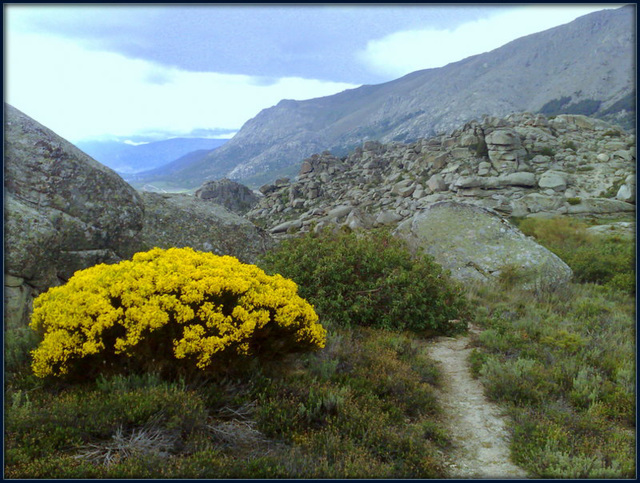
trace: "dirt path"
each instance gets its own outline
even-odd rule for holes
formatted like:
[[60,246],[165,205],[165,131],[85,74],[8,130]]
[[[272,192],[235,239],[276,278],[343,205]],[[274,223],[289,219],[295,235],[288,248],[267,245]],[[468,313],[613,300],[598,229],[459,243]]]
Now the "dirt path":
[[481,383],[473,378],[471,374],[468,359],[471,349],[469,345],[469,336],[456,338],[444,337],[436,338],[429,346],[429,356],[440,364],[443,376],[444,388],[439,395],[446,417],[446,421],[456,448],[451,456],[450,470],[453,477],[460,478],[527,478],[526,472],[511,462],[510,458],[504,421],[497,407],[485,398]]

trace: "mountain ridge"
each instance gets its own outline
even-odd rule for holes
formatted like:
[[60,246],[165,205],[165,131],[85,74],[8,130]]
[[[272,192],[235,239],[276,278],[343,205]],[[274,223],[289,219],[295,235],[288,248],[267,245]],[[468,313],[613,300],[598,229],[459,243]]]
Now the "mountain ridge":
[[274,179],[277,174],[293,174],[303,158],[320,151],[345,152],[366,140],[374,139],[383,142],[398,141],[405,142],[455,129],[459,125],[484,115],[499,116],[514,112],[538,112],[550,102],[569,96],[571,106],[592,100],[598,107],[595,116],[628,97],[628,108],[610,114],[609,119],[618,123],[632,118],[634,88],[633,21],[635,11],[632,5],[614,10],[606,10],[583,16],[568,24],[517,39],[495,50],[463,59],[440,68],[417,71],[383,84],[366,85],[330,96],[302,101],[283,100],[247,121],[233,139],[198,162],[170,175],[173,179],[194,187],[206,179],[227,177],[255,186]]

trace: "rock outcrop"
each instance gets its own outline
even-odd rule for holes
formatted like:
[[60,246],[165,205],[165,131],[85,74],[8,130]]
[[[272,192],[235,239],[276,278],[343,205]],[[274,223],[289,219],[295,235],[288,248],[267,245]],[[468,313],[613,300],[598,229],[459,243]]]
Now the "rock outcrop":
[[511,281],[529,289],[543,288],[554,289],[568,282],[572,276],[572,270],[558,257],[526,236],[496,213],[478,206],[455,202],[438,202],[422,210],[400,224],[395,232],[397,236],[405,239],[414,250],[422,250],[433,257],[444,268],[451,271],[453,277],[464,282],[479,281],[483,282],[496,280],[501,277],[509,276]]
[[635,136],[603,121],[577,115],[560,115],[550,119],[540,114],[522,113],[503,118],[489,117],[468,123],[449,134],[419,140],[411,144],[367,142],[344,157],[339,158],[326,151],[303,160],[298,177],[291,181],[283,180],[260,188],[265,195],[247,215],[277,234],[317,229],[330,224],[369,228],[384,225],[395,225],[436,202],[449,200],[473,204],[499,212],[504,217],[527,217],[531,216],[632,217],[635,212]]
[[5,286],[5,326],[24,323],[28,312],[28,303],[35,294],[68,279],[76,270],[102,262],[110,262],[129,257],[138,249],[137,235],[142,228],[144,207],[140,196],[113,171],[97,162],[54,133],[11,106],[5,104],[5,276],[9,276]]
[[34,297],[51,287],[65,282],[78,270],[100,263],[113,263],[130,257],[136,252],[153,247],[190,246],[196,249],[235,256],[250,263],[271,244],[270,236],[245,219],[221,206],[198,198],[180,195],[139,194],[112,170],[100,164],[48,129],[14,108],[5,103],[5,328],[26,326]]
[[239,214],[244,214],[257,204],[259,197],[248,187],[225,178],[224,179],[206,182],[195,192],[195,196],[203,200],[207,200],[221,205],[233,212]]
[[256,258],[272,245],[273,241],[269,235],[247,220],[217,204],[204,201],[192,196],[181,194],[163,194],[144,192],[142,196],[145,208],[144,224],[140,237],[144,249],[155,247],[163,248],[188,246],[198,250],[212,252],[221,255],[232,255],[247,263],[255,262]]

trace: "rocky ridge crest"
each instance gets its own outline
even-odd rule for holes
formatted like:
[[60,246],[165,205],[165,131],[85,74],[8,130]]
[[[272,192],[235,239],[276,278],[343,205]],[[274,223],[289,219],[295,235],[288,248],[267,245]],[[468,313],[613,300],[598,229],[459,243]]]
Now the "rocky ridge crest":
[[551,119],[539,114],[523,113],[503,117],[486,117],[480,121],[471,121],[449,134],[418,140],[409,144],[368,141],[346,156],[339,158],[326,151],[303,160],[298,176],[294,180],[284,179],[260,187],[263,197],[246,216],[278,235],[294,232],[316,230],[328,225],[344,225],[353,228],[368,228],[386,225],[394,226],[435,202],[455,201],[473,204],[513,217],[566,215],[573,216],[614,216],[635,213],[635,136],[604,121],[580,115],[559,115]]

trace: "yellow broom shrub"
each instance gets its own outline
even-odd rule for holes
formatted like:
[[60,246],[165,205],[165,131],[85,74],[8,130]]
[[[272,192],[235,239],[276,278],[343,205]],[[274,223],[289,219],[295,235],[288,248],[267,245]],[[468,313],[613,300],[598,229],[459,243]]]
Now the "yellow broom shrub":
[[92,365],[136,362],[148,365],[150,361],[168,359],[190,361],[201,370],[214,369],[219,356],[242,356],[266,353],[275,354],[311,350],[324,347],[326,334],[312,306],[298,295],[296,283],[279,275],[270,276],[255,265],[243,264],[233,257],[216,255],[187,248],[156,249],[138,253],[130,260],[111,265],[102,264],[76,272],[65,285],[52,288],[35,299],[31,327],[42,334],[42,342],[33,352],[32,368],[36,376],[62,376],[81,361],[91,360]]

